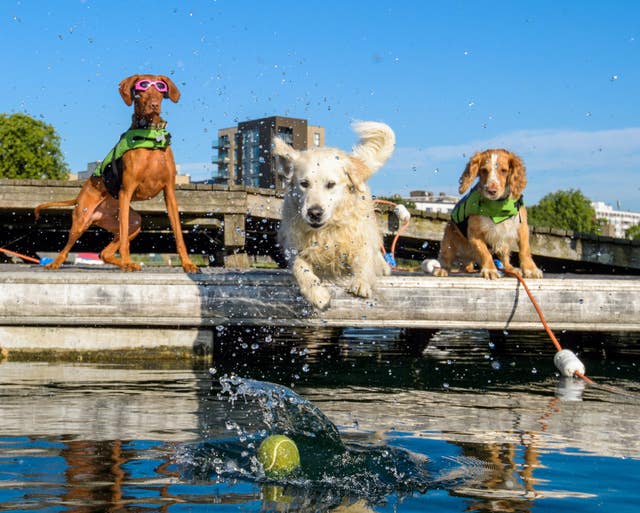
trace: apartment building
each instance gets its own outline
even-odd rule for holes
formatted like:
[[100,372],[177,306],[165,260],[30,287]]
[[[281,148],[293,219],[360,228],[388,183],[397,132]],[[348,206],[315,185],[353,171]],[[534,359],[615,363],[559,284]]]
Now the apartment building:
[[307,120],[280,116],[273,116],[265,118],[240,122],[237,126],[218,130],[218,139],[213,147],[216,152],[213,162],[217,167],[217,173],[214,177],[214,183],[238,186],[281,189],[285,186],[273,152],[271,141],[276,134],[297,149],[302,150],[315,146],[325,146],[325,131],[323,127],[310,125]]

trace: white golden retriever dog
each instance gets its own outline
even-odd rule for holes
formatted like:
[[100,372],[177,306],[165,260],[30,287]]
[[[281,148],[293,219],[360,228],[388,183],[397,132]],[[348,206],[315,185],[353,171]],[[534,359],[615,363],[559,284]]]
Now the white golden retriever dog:
[[390,270],[381,253],[382,235],[375,216],[373,200],[366,182],[391,156],[395,143],[395,134],[387,124],[375,122],[359,122],[351,125],[361,139],[349,154],[335,148],[318,147],[298,152],[280,138],[273,139],[275,156],[280,157],[287,184],[284,199],[281,225],[278,233],[279,241],[304,297],[318,309],[326,309],[330,302],[330,292],[325,282],[330,281],[344,285],[351,294],[362,297],[370,297],[377,276],[390,274]]

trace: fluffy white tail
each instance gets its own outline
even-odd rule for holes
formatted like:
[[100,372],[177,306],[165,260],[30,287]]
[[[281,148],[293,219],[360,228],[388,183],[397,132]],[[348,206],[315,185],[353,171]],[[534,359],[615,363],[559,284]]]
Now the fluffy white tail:
[[352,123],[352,127],[356,133],[360,136],[360,141],[353,147],[353,155],[363,161],[372,173],[376,171],[389,159],[393,152],[395,145],[395,135],[392,129],[387,125],[381,122],[365,121]]

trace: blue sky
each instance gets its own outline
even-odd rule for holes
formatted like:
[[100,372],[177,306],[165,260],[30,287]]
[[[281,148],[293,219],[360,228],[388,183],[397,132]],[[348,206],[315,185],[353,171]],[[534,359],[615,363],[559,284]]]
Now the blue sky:
[[226,0],[130,2],[99,0],[22,1],[4,0],[0,3],[0,37],[4,71],[0,86],[0,113],[24,112],[52,124],[62,138],[62,148],[72,171],[83,170],[89,161],[101,160],[130,122],[130,111],[117,94],[119,80],[134,73],[169,74],[183,91],[178,105],[165,101],[163,114],[173,135],[173,147],[180,170],[196,179],[212,176],[212,144],[219,128],[233,126],[239,121],[277,114],[303,118],[326,128],[327,144],[347,149],[356,141],[349,125],[353,120],[381,120],[397,132],[397,148],[391,160],[370,182],[373,192],[380,195],[422,189],[455,193],[459,176],[470,154],[489,147],[506,147],[523,156],[528,170],[527,204],[533,204],[547,193],[577,187],[590,198],[640,212],[640,1],[437,2],[425,1],[258,1]]

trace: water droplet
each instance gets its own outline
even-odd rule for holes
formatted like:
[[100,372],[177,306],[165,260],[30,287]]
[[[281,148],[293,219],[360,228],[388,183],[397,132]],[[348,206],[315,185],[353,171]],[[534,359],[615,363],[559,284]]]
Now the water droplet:
[[612,75],[609,80],[613,82],[618,80],[618,75]]
[[495,360],[491,363],[491,367],[495,370],[500,370],[501,367],[501,363],[499,361]]

